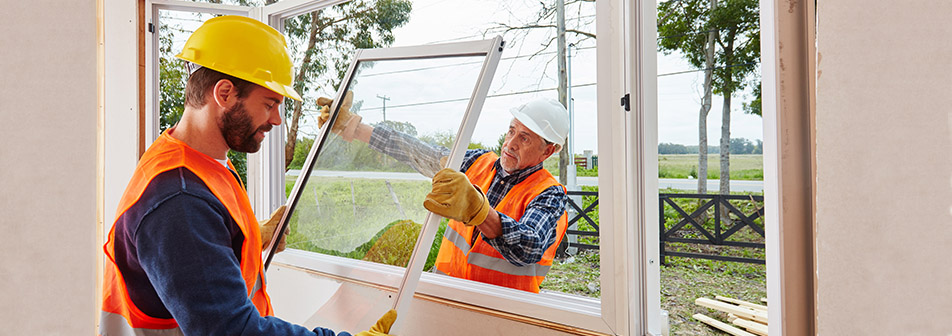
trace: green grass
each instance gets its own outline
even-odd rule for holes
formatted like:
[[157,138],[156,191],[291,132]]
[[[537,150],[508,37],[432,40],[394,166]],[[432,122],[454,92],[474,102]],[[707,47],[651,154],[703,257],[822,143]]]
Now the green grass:
[[[430,181],[391,180],[390,184],[400,204],[398,209],[384,180],[312,177],[302,194],[291,220],[290,232],[288,236],[288,247],[343,257],[370,261],[404,267],[406,266],[427,212],[421,205],[430,188]],[[424,271],[430,270],[435,261],[447,222],[445,218],[440,224],[437,234],[428,256]],[[286,180],[286,193],[289,197],[297,178],[288,176]],[[353,194],[351,187],[353,181]]]
[[[335,177],[311,177],[299,200],[290,220],[290,232],[288,238],[288,247],[361,259],[368,248],[367,244],[374,241],[394,223],[400,221],[423,222],[427,213],[421,204],[430,187],[429,181],[416,181],[396,180],[388,181],[399,203],[398,207],[384,180],[339,178]],[[405,251],[412,251],[413,245],[408,243],[402,247]],[[285,189],[289,191],[294,182],[289,180]]]
[[[760,304],[760,298],[766,297],[766,270],[765,265],[675,257],[667,257],[667,264],[660,267],[661,283],[661,308],[668,311],[671,335],[727,335],[694,319],[692,314],[701,313],[726,322],[726,314],[695,305],[694,300],[700,297],[713,298],[717,294]],[[595,298],[600,297],[599,268],[599,256],[593,251],[585,251],[573,257],[556,260],[542,285],[543,290],[560,292]],[[763,259],[766,255],[764,249],[710,246],[691,244],[669,244],[666,249],[673,251],[721,255]],[[747,227],[732,235],[732,240],[763,242],[763,238]],[[689,213],[698,207],[697,201],[688,199],[674,199],[676,203]],[[680,220],[680,216],[670,206],[665,209],[668,229]],[[750,213],[756,204],[748,200],[730,201],[739,210]],[[713,232],[713,208],[708,210],[707,220],[701,225]],[[682,238],[700,238],[698,231],[684,230]],[[597,245],[597,238],[580,238],[580,241]],[[582,220],[579,225],[580,230],[594,231]],[[677,190],[666,189],[663,193],[685,193]],[[598,211],[588,214],[597,221]],[[582,201],[587,206],[592,201],[587,199]],[[762,219],[756,219],[755,223],[762,224]],[[586,188],[596,192],[596,187]]]
[[[698,164],[698,156],[694,154],[686,154],[682,155],[658,155],[659,169],[658,178],[682,179],[697,178]],[[731,162],[730,171],[731,180],[750,180],[763,181],[763,159],[761,154],[734,154],[729,157]],[[708,179],[720,179],[720,155],[713,154],[708,157]],[[559,173],[559,157],[555,155],[546,159],[543,164],[544,168],[557,177]],[[584,169],[577,165],[577,176],[598,176],[598,166],[591,169]]]
[[670,258],[668,266],[661,266],[661,308],[669,311],[669,323],[671,335],[728,335],[693,319],[692,314],[701,313],[722,321],[728,321],[725,313],[698,306],[694,302],[696,298],[705,297],[713,299],[715,294],[744,300],[749,302],[761,304],[760,298],[766,297],[766,269],[764,265],[758,265],[697,259],[677,258]]
[[[671,178],[684,179],[690,176],[697,179],[698,163],[698,155],[694,154],[685,154],[681,155],[659,155],[658,159],[659,163],[659,178]],[[763,159],[761,154],[745,154],[743,155],[735,154],[730,156],[730,176],[732,180],[763,180]],[[718,179],[720,175],[720,157],[718,154],[708,155],[708,179]]]
[[[328,178],[311,179],[304,192],[292,220],[291,232],[288,238],[288,247],[400,266],[405,266],[419,232],[421,222],[427,212],[422,207],[422,201],[430,187],[429,181],[390,181],[391,185],[407,215],[401,216],[383,180]],[[757,303],[766,295],[766,270],[764,265],[672,257],[668,257],[666,265],[661,266],[661,308],[668,311],[671,335],[725,335],[691,318],[694,313],[703,313],[718,319],[727,320],[724,314],[695,305],[694,300],[699,297],[727,296]],[[597,252],[587,251],[566,259],[557,259],[541,286],[544,291],[552,291],[596,298],[601,297],[600,278],[600,257]],[[687,244],[668,244],[667,250],[759,258],[764,258],[764,251],[760,249],[702,246]],[[446,224],[444,220],[430,250],[425,270],[432,268]],[[746,227],[735,236],[746,241],[763,241],[762,237]],[[755,204],[748,200],[730,201],[745,213],[751,212]],[[677,203],[689,213],[698,206],[696,200],[678,199]],[[670,208],[666,207],[666,226],[674,225],[681,217]],[[710,209],[704,227],[713,231],[713,209]],[[580,237],[580,242],[598,245],[598,237]],[[578,225],[579,230],[595,231],[590,224],[583,220]],[[596,197],[583,197],[583,209],[594,201]],[[699,233],[686,230],[682,237],[697,237]],[[597,207],[589,215],[595,222],[599,220]],[[294,179],[289,177],[286,187],[288,193],[293,187]],[[597,187],[582,187],[587,191],[598,191]],[[676,193],[681,191],[666,189],[662,193]],[[353,196],[351,192],[351,181],[354,187]]]

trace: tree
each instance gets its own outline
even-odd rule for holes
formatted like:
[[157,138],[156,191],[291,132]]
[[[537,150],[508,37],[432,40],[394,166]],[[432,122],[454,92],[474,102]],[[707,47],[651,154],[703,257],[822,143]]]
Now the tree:
[[[285,124],[287,137],[285,156],[286,170],[293,160],[298,137],[298,127],[302,118],[305,105],[316,111],[313,97],[307,96],[318,87],[337,87],[349,64],[349,56],[358,48],[374,48],[392,45],[394,38],[391,31],[407,22],[411,11],[410,0],[356,0],[290,19],[285,22],[285,35],[292,50],[300,50],[301,58],[296,60],[295,88],[307,100],[303,103],[287,99]],[[177,52],[173,47],[172,32],[182,35],[190,33],[177,26],[162,25],[160,39],[160,130],[164,130],[178,122],[184,110],[184,88],[188,77],[182,61],[174,57]],[[242,179],[246,178],[246,154],[230,151],[228,155]],[[253,1],[245,0],[228,1],[228,3],[245,6],[260,6],[274,3],[278,0]],[[214,3],[222,3],[222,0],[209,0]]]
[[743,103],[743,108],[746,113],[755,115],[762,116],[762,86],[759,78],[753,85],[753,98],[748,104],[747,102]]
[[749,154],[753,153],[755,147],[753,143],[749,140],[745,138],[732,138],[730,141],[730,148],[731,154]]
[[[704,177],[706,169],[706,114],[710,107],[709,91],[724,96],[723,102],[720,147],[720,194],[729,194],[730,116],[731,96],[751,82],[746,80],[757,68],[759,61],[760,38],[758,1],[752,0],[674,0],[660,3],[658,12],[659,50],[668,53],[678,51],[693,65],[705,70],[705,98],[702,103],[699,131],[699,148],[701,152],[699,156],[700,177]],[[699,193],[705,188],[706,182],[699,179]]]
[[[386,0],[366,1],[358,0],[343,3],[321,11],[317,11],[290,19],[285,22],[286,31],[293,49],[299,50],[304,56],[294,63],[299,65],[295,78],[295,88],[305,97],[311,96],[318,87],[339,87],[339,81],[344,76],[350,62],[350,56],[357,48],[377,48],[391,45],[394,41],[392,30],[407,23],[412,8],[410,0]],[[285,151],[286,167],[290,165],[294,154],[305,103],[312,110],[319,110],[313,100],[305,102],[286,100],[287,124],[287,138]]]
[[685,145],[670,143],[660,143],[658,146],[658,154],[688,154],[688,149]]
[[705,21],[710,12],[717,8],[717,0],[691,0],[687,1],[670,1],[658,3],[658,36],[658,49],[668,55],[676,50],[681,52],[693,66],[703,69],[705,73],[702,102],[699,112],[699,152],[698,193],[707,193],[708,153],[707,119],[712,103],[714,59],[715,42],[718,38],[718,31],[708,26]]
[[[541,54],[551,46],[553,42],[557,42],[555,55],[549,61],[555,60],[558,64],[557,80],[559,101],[568,108],[570,103],[567,98],[568,84],[566,70],[566,57],[567,34],[572,34],[573,44],[577,45],[587,40],[594,40],[596,35],[588,31],[594,30],[594,15],[587,15],[582,13],[594,12],[593,6],[596,0],[545,0],[537,2],[541,7],[536,16],[525,21],[513,24],[502,22],[497,22],[495,27],[487,31],[487,33],[494,32],[513,33],[515,41],[525,41],[529,32],[535,30],[541,30],[553,32],[529,58],[531,59]],[[573,153],[569,153],[567,143],[573,139],[567,139],[559,153],[559,181],[565,185],[567,181],[566,167],[572,162]],[[575,13],[571,19],[565,19],[565,12],[567,8],[573,8]],[[509,17],[523,17],[514,14]],[[540,82],[545,76],[540,76]]]

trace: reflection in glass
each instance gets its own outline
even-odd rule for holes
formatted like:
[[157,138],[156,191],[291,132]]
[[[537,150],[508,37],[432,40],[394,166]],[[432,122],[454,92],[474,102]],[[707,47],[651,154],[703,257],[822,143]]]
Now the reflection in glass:
[[[354,96],[349,112],[360,117],[363,125],[373,127],[375,133],[400,132],[427,144],[428,150],[406,148],[388,142],[389,150],[403,153],[391,156],[380,153],[379,145],[371,146],[363,140],[346,141],[341,135],[331,132],[319,149],[309,180],[303,188],[290,222],[289,247],[349,258],[406,267],[427,212],[422,205],[425,196],[430,190],[430,176],[440,168],[440,157],[445,156],[454,141],[481,68],[484,56],[360,62],[348,87]],[[347,122],[339,118],[330,123]]]

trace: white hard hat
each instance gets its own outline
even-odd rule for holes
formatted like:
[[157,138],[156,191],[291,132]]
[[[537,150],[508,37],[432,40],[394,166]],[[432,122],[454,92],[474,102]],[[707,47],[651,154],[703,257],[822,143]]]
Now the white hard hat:
[[547,98],[541,98],[529,102],[519,107],[510,110],[511,114],[519,121],[537,135],[550,142],[561,145],[565,143],[565,139],[569,131],[569,120],[567,111],[561,103],[555,100]]

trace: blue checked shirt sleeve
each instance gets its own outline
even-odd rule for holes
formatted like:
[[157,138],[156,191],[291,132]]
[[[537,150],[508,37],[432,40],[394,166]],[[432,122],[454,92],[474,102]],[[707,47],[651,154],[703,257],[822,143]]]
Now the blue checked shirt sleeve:
[[392,157],[397,160],[410,166],[425,176],[432,177],[435,173],[441,169],[440,164],[440,158],[449,155],[450,150],[444,147],[429,144],[418,139],[410,135],[382,126],[376,126],[371,134],[370,142],[368,144],[370,148],[374,150]]
[[519,221],[503,214],[499,213],[502,224],[502,235],[493,239],[488,239],[487,242],[498,251],[513,265],[520,266],[536,263],[540,261],[546,249],[555,243],[557,221],[565,211],[565,205],[568,199],[561,186],[553,186],[540,193],[529,205]]
[[[425,176],[431,177],[442,168],[439,159],[450,154],[450,150],[446,147],[429,144],[410,135],[382,126],[376,126],[371,134],[369,148],[392,157],[397,160],[410,166]],[[467,150],[462,167],[463,172],[473,163],[478,156],[489,151],[485,150]]]

